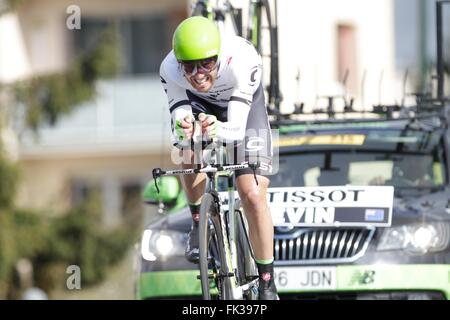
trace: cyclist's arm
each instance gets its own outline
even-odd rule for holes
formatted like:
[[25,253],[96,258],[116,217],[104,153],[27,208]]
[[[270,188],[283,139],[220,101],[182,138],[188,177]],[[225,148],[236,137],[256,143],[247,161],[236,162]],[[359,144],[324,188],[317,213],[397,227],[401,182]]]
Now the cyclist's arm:
[[217,121],[218,125],[217,132],[217,138],[222,141],[227,142],[240,141],[244,139],[247,120],[250,107],[247,103],[236,101],[230,101],[228,104],[228,108],[227,112],[228,122],[223,122]]
[[171,82],[164,72],[164,68],[165,67],[161,66],[160,73],[160,77],[163,88],[167,95],[168,99],[169,108],[171,116],[171,122],[172,136],[173,144],[178,147],[186,147],[190,145],[190,139],[184,139],[180,135],[180,129],[178,124],[188,115],[192,116],[192,109],[189,102],[188,98],[184,89]]
[[[253,62],[243,59],[234,66],[237,87],[233,90],[228,106],[227,115],[228,122],[219,122],[218,126],[217,135],[219,139],[227,142],[236,141],[240,141],[244,139],[248,115],[252,104],[253,96],[259,85],[260,86],[262,69],[257,59],[254,59],[258,62]],[[254,50],[253,54],[259,57]]]

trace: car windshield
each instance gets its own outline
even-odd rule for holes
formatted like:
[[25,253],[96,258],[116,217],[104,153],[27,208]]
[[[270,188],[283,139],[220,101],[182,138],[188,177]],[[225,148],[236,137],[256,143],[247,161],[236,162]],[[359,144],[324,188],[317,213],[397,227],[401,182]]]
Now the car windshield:
[[308,186],[330,186],[351,184],[352,185],[390,185],[398,188],[411,189],[438,188],[444,186],[447,177],[443,149],[441,139],[436,139],[434,143],[428,142],[426,147],[415,148],[410,146],[405,150],[406,140],[403,135],[401,146],[393,147],[395,140],[391,134],[385,145],[385,151],[381,151],[381,140],[377,140],[377,148],[373,148],[375,142],[366,140],[365,147],[351,148],[327,149],[320,151],[307,151],[285,154],[280,151],[278,171],[271,179],[271,187]]

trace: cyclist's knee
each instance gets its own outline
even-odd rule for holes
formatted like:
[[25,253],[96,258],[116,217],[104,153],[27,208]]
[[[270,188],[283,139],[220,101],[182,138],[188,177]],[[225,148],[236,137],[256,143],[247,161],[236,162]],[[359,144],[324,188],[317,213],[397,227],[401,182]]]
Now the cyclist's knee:
[[267,206],[266,195],[264,194],[266,193],[261,190],[254,188],[256,189],[251,189],[244,192],[241,198],[242,203],[243,201],[244,208],[248,208],[247,212],[253,212],[257,213],[260,212],[264,212]]

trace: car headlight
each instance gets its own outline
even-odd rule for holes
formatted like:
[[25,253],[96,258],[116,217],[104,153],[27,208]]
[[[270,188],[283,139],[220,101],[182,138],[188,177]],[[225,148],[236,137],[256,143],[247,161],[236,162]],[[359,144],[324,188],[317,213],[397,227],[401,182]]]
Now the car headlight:
[[170,256],[179,255],[184,256],[184,250],[187,239],[187,234],[175,231],[165,230],[156,230],[148,229],[144,231],[141,242],[141,254],[144,259],[150,261],[154,261],[158,258],[164,258]]
[[431,222],[429,223],[421,223],[401,226],[388,228],[384,230],[380,239],[377,249],[378,251],[397,250],[405,250],[410,253],[415,254],[424,254],[428,252],[433,252],[445,250],[448,247],[450,239],[450,222]]

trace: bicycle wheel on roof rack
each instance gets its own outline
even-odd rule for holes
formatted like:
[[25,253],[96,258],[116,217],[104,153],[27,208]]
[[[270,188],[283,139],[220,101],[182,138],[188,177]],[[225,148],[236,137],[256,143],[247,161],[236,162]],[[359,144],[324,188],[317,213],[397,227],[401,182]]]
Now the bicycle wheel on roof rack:
[[[247,40],[251,41],[261,55],[263,64],[263,85],[265,86],[266,104],[270,109],[278,109],[281,101],[281,96],[279,86],[278,51],[278,30],[276,12],[276,0],[253,0],[249,5],[246,36]],[[275,6],[271,9],[271,3]]]
[[204,0],[198,0],[193,4],[191,16],[202,16],[207,18],[211,18],[210,14],[211,12],[211,10],[209,6],[209,2]]

